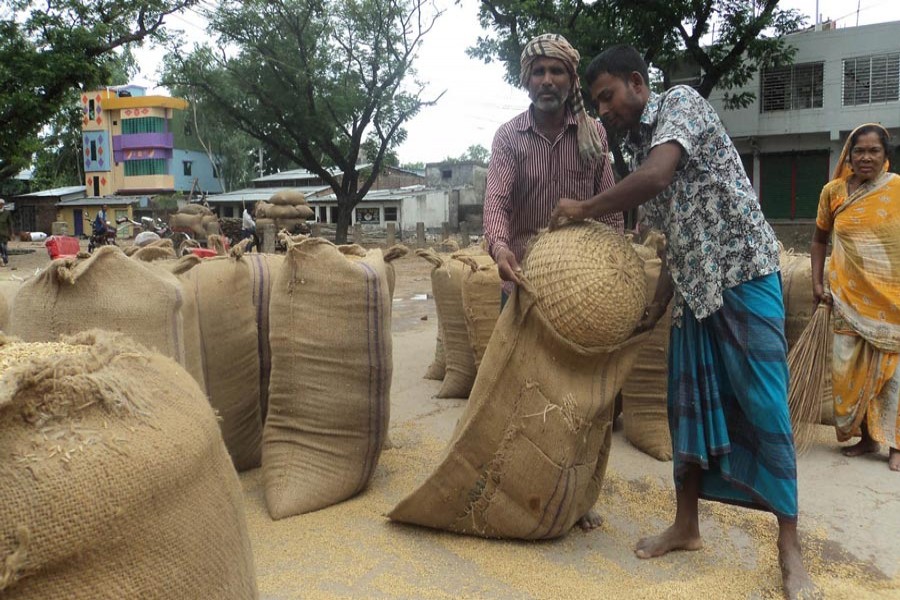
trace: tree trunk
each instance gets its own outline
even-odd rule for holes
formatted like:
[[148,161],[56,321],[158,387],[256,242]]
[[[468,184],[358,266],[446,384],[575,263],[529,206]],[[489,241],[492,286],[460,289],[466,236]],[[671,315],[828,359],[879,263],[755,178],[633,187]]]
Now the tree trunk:
[[335,240],[335,244],[346,244],[348,239],[348,232],[351,221],[351,217],[354,204],[351,198],[338,196],[337,200],[339,211],[336,227]]

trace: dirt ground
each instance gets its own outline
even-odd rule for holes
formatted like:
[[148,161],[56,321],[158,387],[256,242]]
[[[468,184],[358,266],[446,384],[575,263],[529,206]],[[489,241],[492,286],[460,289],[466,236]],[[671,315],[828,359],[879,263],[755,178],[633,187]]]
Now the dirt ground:
[[[421,378],[433,356],[436,325],[428,263],[411,255],[395,262],[397,281],[394,303],[393,338],[394,372],[391,399],[391,438],[397,447],[384,452],[370,486],[356,498],[314,513],[272,522],[265,509],[259,468],[241,475],[261,599],[270,600],[313,598],[544,598],[548,599],[616,597],[621,598],[779,598],[774,516],[702,501],[701,529],[706,545],[698,552],[678,553],[647,561],[637,560],[632,551],[635,540],[664,528],[675,515],[671,465],[638,452],[617,430],[603,491],[596,507],[606,520],[600,529],[587,533],[575,529],[560,540],[539,543],[486,540],[390,523],[384,516],[398,501],[415,489],[437,465],[466,400],[434,398],[440,383]],[[900,474],[889,472],[885,454],[854,459],[842,457],[832,431],[823,425],[813,448],[799,459],[800,525],[807,565],[828,599],[900,599]],[[45,250],[37,243],[35,254],[11,257],[11,268],[0,269],[0,279],[26,277],[48,262]]]

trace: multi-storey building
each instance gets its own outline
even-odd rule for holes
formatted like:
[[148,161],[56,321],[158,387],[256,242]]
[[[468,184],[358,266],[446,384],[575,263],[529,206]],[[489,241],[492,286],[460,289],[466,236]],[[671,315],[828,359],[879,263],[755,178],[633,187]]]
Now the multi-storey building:
[[[861,123],[876,122],[885,126],[897,141],[900,135],[900,21],[835,29],[830,22],[786,37],[796,51],[793,64],[764,70],[744,88],[756,93],[756,98],[749,106],[737,110],[724,108],[724,92],[716,89],[710,97],[740,153],[768,219],[814,219],[821,188],[829,179],[849,132]],[[892,170],[897,170],[900,157],[896,152],[892,158]]]

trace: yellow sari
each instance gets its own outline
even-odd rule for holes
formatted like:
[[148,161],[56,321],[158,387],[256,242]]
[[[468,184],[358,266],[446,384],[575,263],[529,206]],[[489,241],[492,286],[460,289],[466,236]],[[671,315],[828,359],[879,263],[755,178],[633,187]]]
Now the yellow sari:
[[876,441],[900,448],[900,352],[900,211],[900,176],[885,171],[872,182],[862,185],[852,194],[847,193],[848,174],[845,169],[822,190],[816,224],[821,230],[834,232],[829,283],[834,302],[835,330],[833,353],[833,375],[834,409],[837,437],[840,442],[860,435],[860,426],[864,417],[870,435]]

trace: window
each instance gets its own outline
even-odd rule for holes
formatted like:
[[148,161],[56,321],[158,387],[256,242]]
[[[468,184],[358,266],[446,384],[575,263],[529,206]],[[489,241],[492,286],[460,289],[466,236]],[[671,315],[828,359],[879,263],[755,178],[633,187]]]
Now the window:
[[386,222],[394,222],[398,221],[398,207],[384,207],[384,218]]
[[843,60],[843,105],[848,106],[897,101],[900,96],[900,53],[891,53]]
[[823,107],[823,80],[824,62],[804,63],[787,66],[768,68],[763,71],[761,77],[761,112],[765,112],[819,108]]
[[380,210],[377,208],[356,208],[356,222],[364,224],[375,224],[380,223]]
[[91,140],[90,145],[90,160],[93,162],[97,160],[97,145],[95,140]]
[[441,175],[442,179],[450,179],[452,176],[452,170],[450,169],[445,169],[441,170]]
[[139,118],[124,119],[122,123],[122,134],[128,134],[151,133],[164,133],[166,130],[165,119],[160,117],[143,117]]
[[192,174],[192,161],[183,161],[183,175],[186,176],[191,176]]
[[88,103],[88,116],[91,121],[95,118],[95,100],[91,99]]
[[184,124],[184,127],[183,131],[185,136],[188,137],[192,136],[192,128],[190,123],[186,121]]
[[163,175],[168,174],[167,171],[166,159],[146,159],[140,160],[125,161],[124,165],[124,172],[125,176],[134,176]]

